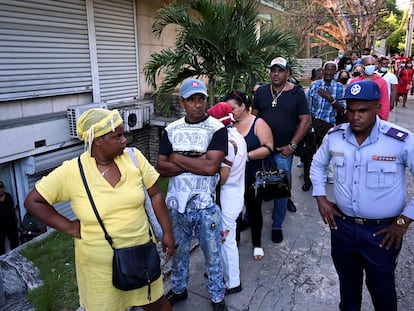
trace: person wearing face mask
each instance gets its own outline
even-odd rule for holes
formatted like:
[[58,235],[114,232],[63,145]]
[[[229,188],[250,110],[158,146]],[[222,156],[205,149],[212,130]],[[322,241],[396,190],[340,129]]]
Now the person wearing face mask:
[[350,59],[349,60],[345,65],[345,69],[351,76],[352,67],[352,63]]
[[362,61],[364,68],[364,73],[359,76],[355,76],[355,69],[354,72],[354,78],[349,82],[351,83],[364,80],[370,80],[374,82],[379,86],[380,90],[380,97],[379,101],[380,105],[380,109],[378,113],[379,117],[383,120],[388,120],[390,109],[390,99],[388,91],[388,87],[387,83],[381,76],[376,73],[376,59],[371,55],[367,55]]
[[379,67],[377,71],[378,74],[387,82],[389,94],[390,96],[390,110],[392,110],[396,101],[397,93],[398,80],[395,74],[389,71],[390,65],[390,59],[384,56],[379,58]]
[[352,71],[352,75],[353,77],[357,77],[363,74],[364,72],[364,67],[361,62],[360,64],[357,64],[353,66]]
[[340,70],[338,74],[338,77],[336,81],[341,83],[342,84],[344,89],[347,87],[349,79],[350,79],[350,73],[346,70]]
[[368,56],[371,55],[371,49],[369,48],[365,48],[362,50],[361,59],[362,60]]
[[337,56],[335,60],[335,61],[339,66],[339,63],[344,56],[344,50],[340,49],[342,50],[338,50],[338,52]]
[[413,64],[410,60],[408,61],[402,61],[397,75],[398,79],[397,97],[396,98],[395,105],[397,105],[401,96],[403,97],[403,105],[404,109],[406,106],[408,91],[410,90],[412,81],[413,74],[414,70],[413,69]]

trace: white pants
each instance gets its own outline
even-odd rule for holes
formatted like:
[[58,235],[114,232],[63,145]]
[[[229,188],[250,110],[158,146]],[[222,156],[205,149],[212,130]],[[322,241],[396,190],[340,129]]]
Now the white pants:
[[222,240],[221,255],[223,267],[223,275],[226,287],[230,289],[236,287],[240,285],[239,255],[236,239],[236,220],[241,211],[238,210],[234,211],[230,211],[222,210],[222,225],[221,234]]

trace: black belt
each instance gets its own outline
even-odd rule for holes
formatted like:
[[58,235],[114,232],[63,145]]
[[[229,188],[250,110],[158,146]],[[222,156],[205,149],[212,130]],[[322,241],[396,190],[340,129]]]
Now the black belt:
[[391,217],[379,219],[369,219],[357,217],[354,217],[346,215],[336,206],[335,207],[342,215],[342,219],[351,222],[364,226],[370,226],[387,225],[393,223],[397,217]]
[[350,221],[363,226],[368,226],[387,225],[392,223],[395,221],[396,217],[392,217],[379,219],[370,219],[355,217],[348,216],[344,214],[342,218],[347,221]]

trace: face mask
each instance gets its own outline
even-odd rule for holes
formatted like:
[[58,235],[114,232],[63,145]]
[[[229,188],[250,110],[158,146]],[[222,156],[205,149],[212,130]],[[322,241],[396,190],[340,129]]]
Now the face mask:
[[348,78],[340,78],[340,83],[342,84],[346,84],[348,80]]
[[347,64],[345,68],[345,70],[349,72],[350,70],[351,72],[352,65],[351,64]]
[[368,56],[366,55],[361,55],[361,60],[362,60]]
[[354,72],[353,75],[355,77],[357,77],[361,75],[361,72]]
[[404,68],[405,66],[404,62],[403,64],[400,65],[401,68]]
[[342,58],[343,56],[343,54],[338,54],[338,58]]
[[366,75],[371,76],[375,71],[376,70],[376,66],[374,65],[368,65],[364,67],[364,72],[365,70]]
[[384,73],[388,71],[388,68],[386,67],[381,67],[380,71]]

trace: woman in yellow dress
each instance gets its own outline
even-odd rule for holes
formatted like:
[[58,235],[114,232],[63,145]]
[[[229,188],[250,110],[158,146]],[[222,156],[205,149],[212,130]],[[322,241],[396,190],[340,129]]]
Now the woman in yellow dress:
[[[78,137],[84,141],[88,150],[81,154],[80,158],[91,193],[108,234],[112,237],[115,248],[129,247],[148,242],[150,238],[149,230],[150,226],[145,211],[143,185],[147,188],[158,220],[163,230],[162,246],[168,260],[174,253],[174,239],[166,205],[157,182],[159,174],[138,149],[133,148],[140,167],[137,168],[126,150],[126,139],[123,134],[124,126],[118,111],[98,108],[85,111],[78,120]],[[123,291],[114,287],[112,283],[112,263],[113,251],[106,239],[94,213],[83,184],[77,160],[75,158],[64,163],[38,182],[26,199],[25,204],[27,210],[45,224],[74,237],[76,270],[80,304],[86,311],[122,311],[131,306],[139,306],[146,311],[168,311],[173,310],[164,295],[162,276],[151,284],[151,296],[146,286],[135,290]],[[56,211],[52,204],[69,200],[77,220],[71,221]]]

